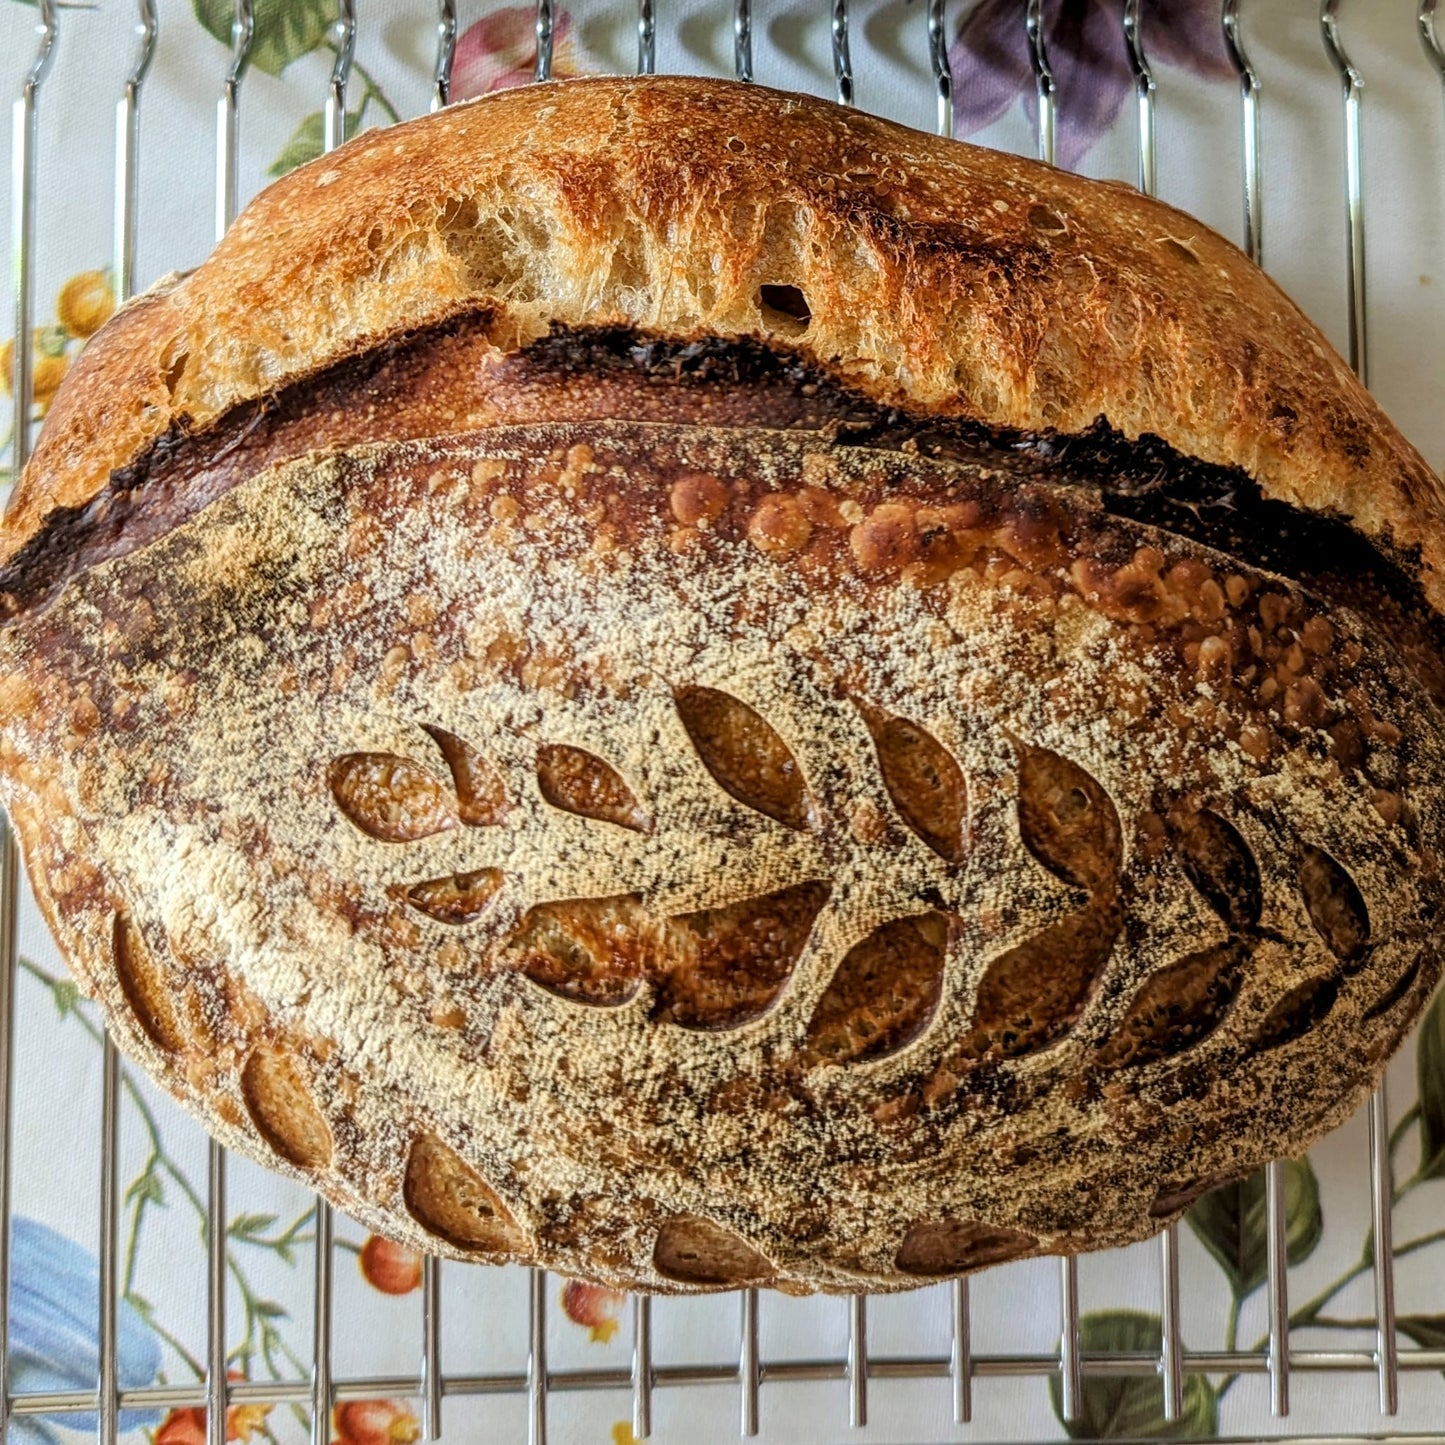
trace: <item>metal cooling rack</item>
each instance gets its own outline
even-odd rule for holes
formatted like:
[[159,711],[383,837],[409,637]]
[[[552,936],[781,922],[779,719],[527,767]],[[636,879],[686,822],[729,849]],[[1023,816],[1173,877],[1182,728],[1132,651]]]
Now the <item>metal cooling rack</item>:
[[[867,1424],[870,1380],[948,1379],[955,1422],[970,1422],[974,1379],[988,1377],[1058,1376],[1063,1418],[1079,1419],[1084,1377],[1152,1376],[1162,1379],[1166,1420],[1183,1415],[1185,1377],[1189,1374],[1267,1374],[1273,1416],[1287,1416],[1293,1372],[1361,1372],[1377,1376],[1382,1431],[1397,1410],[1400,1372],[1445,1370],[1445,1349],[1399,1348],[1396,1340],[1387,1108],[1383,1085],[1368,1104],[1368,1175],[1372,1195],[1375,1344],[1373,1349],[1295,1349],[1289,1344],[1284,1171],[1278,1162],[1266,1170],[1268,1344],[1262,1351],[1195,1351],[1183,1347],[1177,1225],[1159,1237],[1160,1352],[1083,1352],[1076,1259],[1059,1260],[1060,1347],[1049,1353],[975,1354],[971,1348],[969,1280],[951,1282],[951,1347],[948,1354],[882,1358],[867,1351],[868,1298],[851,1298],[846,1357],[770,1361],[759,1357],[759,1318],[765,1300],[757,1289],[740,1291],[737,1358],[704,1365],[660,1366],[653,1363],[651,1300],[631,1299],[632,1368],[549,1371],[546,1355],[547,1276],[530,1270],[526,1371],[472,1374],[441,1371],[441,1261],[425,1260],[418,1375],[338,1378],[333,1373],[332,1211],[322,1199],[315,1204],[313,1343],[309,1378],[261,1382],[227,1380],[225,1334],[226,1154],[212,1141],[208,1155],[207,1378],[198,1384],[119,1390],[117,1376],[117,1286],[119,1057],[108,1037],[104,1044],[101,1113],[99,1380],[96,1392],[12,1393],[8,1387],[9,1246],[18,862],[8,820],[0,816],[0,1243],[0,1433],[13,1417],[99,1411],[99,1440],[114,1442],[121,1409],[206,1407],[209,1445],[225,1445],[229,1405],[295,1403],[309,1408],[312,1442],[328,1445],[335,1403],[396,1395],[420,1400],[423,1439],[439,1439],[443,1397],[524,1394],[529,1445],[545,1445],[549,1396],[557,1391],[631,1390],[634,1433],[650,1436],[653,1392],[714,1385],[738,1391],[740,1435],[757,1435],[762,1386],[785,1381],[845,1381],[850,1426]],[[1346,51],[1340,0],[1319,0],[1321,42],[1340,79],[1344,151],[1340,218],[1346,227],[1349,359],[1368,382],[1362,132],[1364,80]],[[38,0],[37,50],[14,105],[12,191],[15,336],[29,337],[32,325],[38,139],[45,79],[63,37],[55,0]],[[119,300],[133,292],[142,89],[159,34],[154,0],[136,0],[137,51],[122,84],[115,117],[114,270]],[[1246,49],[1247,0],[1221,0],[1221,25],[1239,79],[1244,243],[1256,261],[1262,258],[1261,86]],[[230,66],[217,80],[215,207],[217,236],[227,229],[237,210],[237,161],[243,90],[254,38],[253,0],[235,0]],[[1149,26],[1143,0],[1119,0],[1137,107],[1138,186],[1152,195],[1156,189],[1155,79],[1148,60]],[[1021,0],[1019,23],[1026,28],[1036,89],[1038,157],[1053,164],[1058,95],[1048,56],[1044,0]],[[325,149],[341,144],[357,22],[353,0],[337,0],[332,68],[323,105]],[[953,82],[948,61],[946,0],[926,0],[926,43],[940,135],[952,136]],[[455,0],[438,0],[432,110],[446,105],[458,28]],[[853,103],[848,0],[829,0],[836,99]],[[1418,0],[1416,19],[1425,56],[1445,85],[1445,23],[1440,0]],[[752,0],[733,0],[734,69],[741,80],[753,79]],[[637,72],[652,74],[657,60],[654,0],[636,0]],[[552,75],[554,0],[537,0],[535,80]],[[30,347],[14,348],[16,417],[27,416],[32,387]],[[14,432],[16,474],[28,458],[31,436],[23,423]]]

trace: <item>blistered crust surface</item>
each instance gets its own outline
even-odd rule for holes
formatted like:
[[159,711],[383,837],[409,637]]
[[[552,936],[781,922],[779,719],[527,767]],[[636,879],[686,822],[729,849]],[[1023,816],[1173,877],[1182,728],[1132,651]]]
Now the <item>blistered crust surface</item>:
[[[1345,515],[1413,560],[1436,607],[1443,601],[1440,484],[1298,309],[1233,247],[1196,221],[1127,187],[1084,180],[1024,160],[923,135],[819,100],[723,82],[673,78],[587,80],[520,88],[363,136],[274,184],[252,202],[206,264],[132,303],[89,345],[59,395],[0,534],[0,556],[15,552],[55,507],[80,505],[181,417],[197,425],[296,376],[466,308],[488,307],[498,357],[560,325],[630,324],[670,337],[768,335],[884,404],[974,417],[991,425],[1078,432],[1102,414],[1129,437],[1153,432],[1187,455],[1245,469],[1272,496]],[[474,424],[485,377],[471,372],[455,378],[455,429]]]
[[1064,478],[1024,485],[975,466],[833,446],[822,435],[596,422],[520,427],[314,458],[262,471],[150,546],[79,576],[48,609],[0,631],[0,773],[47,916],[130,1048],[231,1145],[300,1175],[372,1227],[460,1257],[532,1260],[574,1275],[651,1288],[891,1289],[1029,1253],[1122,1243],[1150,1233],[1208,1185],[1301,1149],[1363,1099],[1438,978],[1439,713],[1356,613],[1197,545],[1103,513]]

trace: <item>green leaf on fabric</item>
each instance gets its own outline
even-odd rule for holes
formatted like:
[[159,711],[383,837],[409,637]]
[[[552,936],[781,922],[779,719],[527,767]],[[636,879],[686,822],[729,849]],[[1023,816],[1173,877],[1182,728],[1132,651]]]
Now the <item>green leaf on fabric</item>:
[[58,980],[52,984],[51,988],[53,1001],[60,1017],[64,1018],[75,1010],[80,996],[78,986],[69,980]]
[[127,1189],[124,1197],[127,1204],[140,1200],[164,1207],[165,1203],[164,1189],[161,1177],[154,1169],[148,1169],[133,1180]]
[[[253,11],[255,31],[249,63],[270,75],[279,76],[289,64],[321,46],[335,17],[335,6],[328,0],[255,0]],[[194,13],[204,29],[229,49],[232,43],[233,0],[193,0]]]
[[1419,1347],[1434,1350],[1445,1349],[1445,1315],[1405,1315],[1396,1317],[1397,1331],[1403,1334]]
[[[273,177],[280,177],[299,166],[320,156],[324,147],[324,112],[316,111],[306,116],[298,126],[285,147],[270,168],[268,173]],[[361,114],[360,109],[346,112],[343,139],[351,139],[359,129]]]
[[[1243,1299],[1264,1283],[1267,1277],[1267,1222],[1265,1173],[1261,1171],[1244,1180],[1216,1189],[1199,1200],[1185,1216],[1189,1226],[1222,1268],[1237,1299]],[[1308,1160],[1284,1160],[1287,1261],[1294,1266],[1307,1259],[1319,1242],[1323,1225],[1317,1180]]]
[[[1172,1422],[1165,1419],[1163,1381],[1156,1376],[1096,1377],[1084,1376],[1079,1419],[1072,1422],[1063,1421],[1061,1384],[1057,1376],[1050,1377],[1051,1402],[1055,1413],[1071,1439],[1149,1440],[1180,1440],[1212,1436],[1217,1432],[1217,1397],[1206,1378],[1192,1374],[1185,1379],[1182,1418]],[[1148,1353],[1158,1356],[1163,1336],[1158,1316],[1135,1311],[1119,1310],[1085,1314],[1080,1321],[1080,1346],[1084,1352]]]
[[263,1235],[276,1224],[278,1218],[277,1214],[257,1213],[244,1213],[234,1218],[229,1225],[228,1233],[233,1237],[245,1240],[253,1240]]
[[1419,1173],[1423,1179],[1445,1178],[1445,991],[1436,995],[1419,1026],[1417,1056],[1417,1072],[1421,1153]]

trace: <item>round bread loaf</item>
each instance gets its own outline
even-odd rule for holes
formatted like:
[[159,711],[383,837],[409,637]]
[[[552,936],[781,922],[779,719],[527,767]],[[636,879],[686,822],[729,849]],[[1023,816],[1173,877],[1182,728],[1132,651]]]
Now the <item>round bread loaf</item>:
[[763,88],[671,78],[539,84],[362,136],[259,195],[205,264],[128,304],[87,347],[61,392],[0,532],[0,787],[41,905],[75,973],[128,1051],[230,1146],[303,1179],[373,1230],[455,1257],[523,1261],[630,1288],[887,1290],[1021,1256],[1137,1241],[1213,1186],[1308,1145],[1362,1102],[1438,980],[1445,673],[1441,486],[1306,319],[1240,252],[1187,216],[1133,193]]

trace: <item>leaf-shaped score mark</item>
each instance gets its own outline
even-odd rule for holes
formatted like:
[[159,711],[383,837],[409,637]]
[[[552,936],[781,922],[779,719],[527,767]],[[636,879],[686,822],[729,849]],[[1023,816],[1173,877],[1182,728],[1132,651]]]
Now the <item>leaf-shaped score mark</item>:
[[498,953],[498,964],[521,973],[553,993],[579,1003],[609,1007],[628,1001],[645,979],[656,987],[651,1018],[693,1029],[734,1028],[766,1012],[792,972],[829,892],[825,883],[810,882],[726,906],[667,918],[652,914],[635,895],[548,903],[532,908]]
[[1246,933],[1259,925],[1263,904],[1262,887],[1257,861],[1237,829],[1217,813],[1180,806],[1170,812],[1170,830],[1183,870],[1204,899],[1233,932]]
[[1313,926],[1333,953],[1345,964],[1357,964],[1367,952],[1370,935],[1369,915],[1363,895],[1351,876],[1335,859],[1321,849],[1307,845],[1302,851],[1299,873],[1300,888]]
[[704,766],[722,789],[740,803],[799,831],[812,825],[813,810],[801,770],[783,739],[751,706],[728,694],[708,687],[684,686],[675,691],[675,703],[681,720]]
[[1175,1055],[1203,1040],[1223,1021],[1236,996],[1250,949],[1243,941],[1234,939],[1218,946],[1187,955],[1150,976],[1134,995],[1114,1035],[1098,1050],[1094,1063],[1106,1069],[1134,1067]]
[[895,807],[912,830],[935,852],[951,863],[961,863],[966,855],[965,825],[967,801],[965,778],[956,760],[937,740],[917,724],[864,707],[861,712],[874,742],[885,787]]
[[[1267,1279],[1267,1201],[1265,1174],[1261,1171],[1208,1193],[1198,1200],[1185,1216],[1189,1226],[1223,1270],[1236,1299],[1244,1299]],[[1287,1256],[1290,1266],[1304,1262],[1318,1245],[1323,1227],[1317,1180],[1308,1160],[1284,1160],[1284,1175]]]
[[940,995],[950,922],[943,914],[931,913],[892,920],[880,926],[850,950],[836,971],[811,1020],[799,1061],[807,1069],[821,1063],[854,1064],[891,1054],[919,1036],[933,1016]]
[[1061,880],[1095,894],[1116,891],[1122,859],[1122,836],[1117,811],[1103,787],[1077,764],[1049,750],[1020,743],[1018,747],[1019,759],[1018,815],[1022,840],[1034,857]]
[[1434,999],[1421,1022],[1418,1035],[1417,1066],[1418,1097],[1420,1109],[1420,1175],[1427,1180],[1445,1178],[1445,992],[1440,992]]
[[502,871],[493,867],[416,883],[407,889],[405,895],[410,905],[438,922],[456,925],[468,923],[480,917],[500,888],[503,881]]
[[1049,750],[1017,742],[1020,761],[1018,815],[1021,839],[1035,858],[1057,877],[1092,894],[1083,907],[991,961],[980,980],[972,1028],[948,1064],[949,1071],[965,1071],[984,1059],[1016,1058],[1050,1046],[1077,1022],[1114,947],[1123,921],[1118,895],[1123,840],[1116,809],[1102,786],[1078,765]]
[[451,775],[458,802],[458,814],[462,822],[470,826],[494,826],[501,823],[509,809],[504,782],[499,772],[462,738],[441,728],[429,725],[424,728],[440,749]]
[[974,1058],[1017,1058],[1044,1048],[1061,1038],[1077,1021],[1111,953],[1123,920],[1116,900],[1107,898],[1092,903],[992,961],[980,982],[973,1026],[963,1050]]
[[1324,975],[1305,980],[1288,991],[1272,1008],[1254,1035],[1252,1045],[1260,1053],[1281,1047],[1300,1038],[1309,1032],[1329,1014],[1338,998],[1342,985],[1341,979],[1333,975]]
[[[1191,1374],[1185,1378],[1183,1408],[1179,1420],[1166,1420],[1162,1380],[1155,1376],[1104,1377],[1086,1374],[1076,1420],[1064,1420],[1061,1381],[1056,1373],[1049,1380],[1050,1396],[1055,1414],[1071,1439],[1106,1440],[1169,1440],[1213,1437],[1217,1430],[1217,1395],[1205,1376]],[[1144,1353],[1159,1356],[1163,1334],[1158,1317],[1128,1309],[1085,1314],[1079,1321],[1080,1348],[1084,1353]]]
[[652,821],[622,778],[608,763],[583,749],[565,745],[543,745],[537,753],[537,774],[539,787],[545,799],[555,807],[584,817],[612,823],[631,830],[646,833],[652,830]]
[[459,815],[449,791],[431,772],[408,759],[389,753],[370,752],[349,754],[337,759],[330,768],[329,781],[336,803],[348,819],[369,836],[388,842],[411,842],[457,827]]

